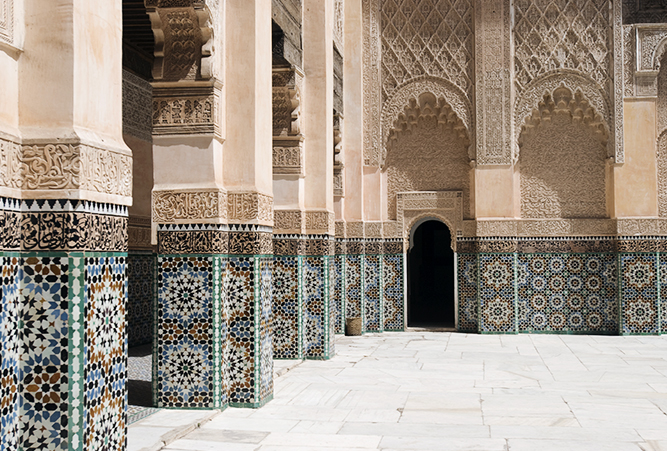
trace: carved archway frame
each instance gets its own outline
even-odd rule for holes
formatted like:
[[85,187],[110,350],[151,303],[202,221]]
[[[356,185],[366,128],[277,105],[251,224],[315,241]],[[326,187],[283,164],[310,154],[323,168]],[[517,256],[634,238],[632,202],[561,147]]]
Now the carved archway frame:
[[456,85],[446,80],[428,76],[423,76],[411,80],[398,87],[394,93],[387,101],[382,110],[382,141],[380,162],[380,167],[384,167],[386,160],[388,139],[395,122],[409,105],[411,99],[418,99],[422,94],[429,93],[433,95],[438,99],[444,99],[464,125],[470,142],[468,153],[471,160],[475,159],[476,150],[473,114],[472,107],[463,91]]
[[397,220],[407,250],[412,229],[418,222],[429,218],[441,221],[451,230],[451,246],[455,253],[457,236],[462,236],[463,224],[463,200],[462,191],[421,191],[419,192],[405,192],[397,194]]
[[545,96],[551,96],[559,87],[564,87],[574,94],[580,92],[599,115],[603,118],[608,136],[607,149],[607,155],[617,163],[622,163],[624,159],[623,150],[623,142],[617,142],[619,134],[610,128],[615,125],[615,118],[612,103],[602,87],[591,78],[576,71],[561,69],[549,73],[537,78],[531,82],[516,100],[513,117],[513,126],[514,134],[512,154],[512,163],[517,164],[520,152],[519,143],[522,128],[526,123],[527,119],[531,116]]

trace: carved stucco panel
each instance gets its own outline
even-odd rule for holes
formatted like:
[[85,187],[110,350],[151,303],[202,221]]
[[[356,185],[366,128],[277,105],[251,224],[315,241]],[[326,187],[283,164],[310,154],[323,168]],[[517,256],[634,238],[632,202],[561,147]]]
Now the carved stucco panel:
[[[616,157],[616,162],[622,162],[623,152],[622,141],[618,148],[614,140],[614,134],[609,129],[609,124],[613,124],[611,103],[605,92],[597,85],[595,81],[583,75],[570,71],[557,71],[535,80],[524,90],[517,100],[513,117],[514,125],[514,133],[517,138],[521,138],[521,129],[525,122],[538,108],[545,95],[552,95],[556,89],[563,87],[574,93],[580,93],[603,119],[609,136],[606,152],[608,156]],[[513,149],[513,161],[515,164],[519,157],[519,139],[515,139]]]
[[152,209],[153,221],[156,223],[171,223],[179,221],[195,221],[200,220],[225,219],[227,216],[227,196],[225,192],[217,190],[207,190],[203,191],[153,191]]
[[436,121],[430,121],[421,121],[413,133],[400,135],[394,143],[387,157],[385,168],[387,179],[387,206],[389,219],[397,218],[397,194],[401,192],[416,191],[429,191],[458,190],[462,191],[463,217],[468,218],[473,215],[470,200],[470,162],[464,142],[453,129],[438,126]]
[[397,225],[400,229],[404,240],[407,240],[413,227],[421,220],[431,218],[439,219],[449,227],[452,237],[452,248],[456,250],[455,244],[457,236],[462,235],[463,221],[462,204],[463,193],[459,191],[435,191],[425,192],[409,192],[399,193],[397,197]]
[[230,221],[241,222],[253,221],[257,220],[261,222],[273,222],[273,198],[269,196],[253,192],[237,193],[228,193],[228,217]]
[[542,122],[524,138],[519,161],[520,172],[521,218],[602,218],[607,216],[606,203],[605,172],[606,161],[604,148],[599,139],[590,131],[590,127],[573,120],[568,112],[552,115],[551,120]]
[[477,164],[510,164],[512,135],[511,120],[512,111],[511,48],[510,32],[511,20],[511,8],[509,0],[485,0],[478,3],[476,9],[477,20],[475,29],[476,47],[476,117],[477,143],[476,156]]

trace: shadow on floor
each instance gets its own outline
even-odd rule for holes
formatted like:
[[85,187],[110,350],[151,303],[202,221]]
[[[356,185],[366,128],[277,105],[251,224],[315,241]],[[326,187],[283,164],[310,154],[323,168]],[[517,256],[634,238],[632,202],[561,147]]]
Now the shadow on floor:
[[128,353],[129,357],[128,362],[128,380],[127,384],[128,396],[128,404],[132,406],[153,407],[152,398],[152,344],[147,344],[130,348]]

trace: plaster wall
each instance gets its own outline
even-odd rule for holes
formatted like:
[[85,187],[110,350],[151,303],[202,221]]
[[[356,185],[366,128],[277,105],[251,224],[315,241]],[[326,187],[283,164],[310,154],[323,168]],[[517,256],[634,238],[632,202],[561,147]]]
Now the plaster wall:
[[656,139],[656,106],[654,99],[625,99],[624,104],[624,136],[625,164],[614,167],[614,208],[613,217],[658,216],[657,184]]
[[306,177],[305,182],[305,209],[325,209],[333,212],[333,50],[333,0],[303,0],[304,16],[303,26],[304,41],[305,101],[305,121],[304,133],[306,137],[305,154]]
[[363,140],[363,74],[362,51],[363,33],[362,10],[361,0],[346,0],[344,6],[345,17],[344,72],[344,81],[345,127],[343,139],[343,161],[345,168],[345,196],[341,213],[336,215],[348,221],[358,221],[363,219],[363,186],[362,182]]
[[0,130],[13,135],[18,135],[19,116],[18,111],[18,82],[19,84],[18,73],[19,63],[13,56],[0,50],[0,78],[3,88],[3,93],[0,97]]
[[164,190],[180,188],[213,188],[222,186],[223,176],[222,170],[223,166],[223,160],[222,143],[209,136],[184,136],[180,137],[156,136],[153,141],[153,173],[156,190]]
[[225,79],[226,111],[226,138],[224,156],[224,181],[227,189],[237,191],[253,191],[270,195],[272,191],[272,91],[271,4],[270,0],[231,0],[227,2],[226,17],[226,74]]
[[153,176],[153,146],[151,142],[148,142],[133,136],[125,134],[124,140],[128,147],[132,150],[133,162],[133,203],[128,211],[130,216],[151,217],[151,193],[154,181]]
[[474,172],[474,191],[471,196],[474,194],[475,217],[478,219],[485,218],[511,218],[515,216],[514,201],[514,169],[510,166],[482,166],[476,168]]

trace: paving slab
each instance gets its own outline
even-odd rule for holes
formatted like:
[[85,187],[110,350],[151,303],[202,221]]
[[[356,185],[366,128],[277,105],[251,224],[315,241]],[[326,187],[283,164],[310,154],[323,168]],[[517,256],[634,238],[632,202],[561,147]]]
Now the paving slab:
[[[241,451],[438,450],[520,451],[525,450],[624,450],[667,451],[667,336],[649,337],[538,335],[492,336],[418,330],[399,333],[370,334],[360,337],[336,337],[336,356],[329,361],[277,362],[274,399],[260,410],[229,408],[204,421],[188,416],[202,413],[160,412],[129,426],[129,450],[138,451],[156,435],[165,451],[237,450]],[[192,427],[193,422],[197,426],[176,438],[170,428]],[[171,441],[162,440],[171,434]]]

